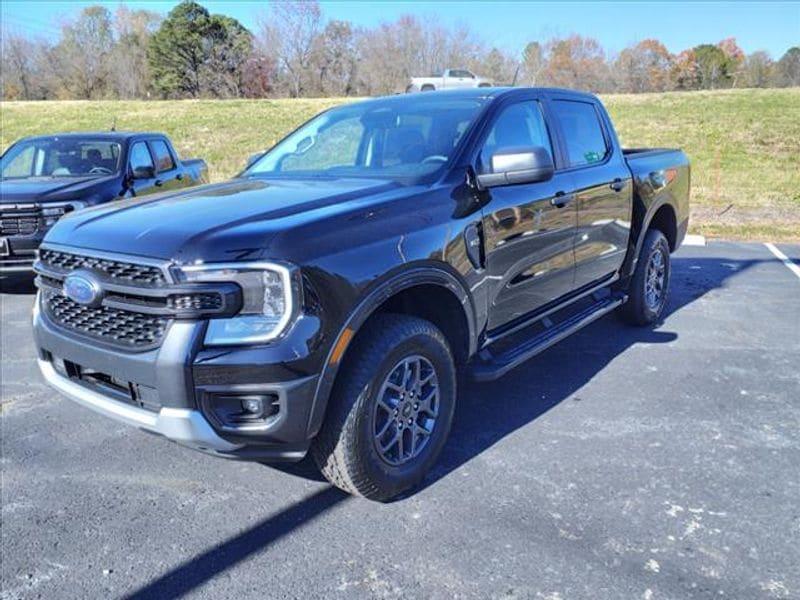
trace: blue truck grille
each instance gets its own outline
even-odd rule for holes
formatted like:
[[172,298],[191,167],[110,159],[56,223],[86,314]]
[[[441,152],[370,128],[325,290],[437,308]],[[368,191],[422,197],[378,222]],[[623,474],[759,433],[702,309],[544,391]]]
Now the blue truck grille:
[[37,205],[29,204],[17,204],[15,205],[4,205],[0,206],[0,235],[5,236],[33,235],[39,231],[41,224],[41,209]]

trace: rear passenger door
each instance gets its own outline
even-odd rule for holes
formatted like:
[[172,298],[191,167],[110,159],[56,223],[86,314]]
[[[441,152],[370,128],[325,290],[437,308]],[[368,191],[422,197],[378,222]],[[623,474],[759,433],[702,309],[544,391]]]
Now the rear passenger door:
[[165,140],[159,138],[155,138],[148,141],[155,162],[156,170],[156,185],[162,190],[172,190],[184,187],[185,181],[182,170],[178,165],[177,160]]
[[577,207],[577,229],[575,239],[575,288],[577,289],[609,277],[618,271],[624,259],[629,239],[632,209],[632,185],[631,176],[604,110],[597,104],[588,99],[584,101],[573,96],[565,97],[554,94],[550,99],[550,108],[558,128],[566,171],[572,176]]
[[[526,318],[532,313],[570,292],[573,286],[574,268],[573,246],[577,215],[575,203],[564,200],[572,186],[570,175],[556,171],[552,180],[494,187],[486,191],[489,197],[484,209],[483,226],[485,238],[486,263],[489,294],[488,328],[494,330]],[[544,147],[559,165],[544,115],[544,106],[538,97],[504,103],[490,123],[481,145],[475,168],[478,173],[488,172],[491,157],[496,151],[509,148]]]

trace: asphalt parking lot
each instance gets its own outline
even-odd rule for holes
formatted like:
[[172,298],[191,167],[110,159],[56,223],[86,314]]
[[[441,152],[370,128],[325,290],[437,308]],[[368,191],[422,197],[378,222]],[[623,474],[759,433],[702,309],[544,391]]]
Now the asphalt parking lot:
[[[683,247],[675,257],[669,313],[663,324],[652,330],[628,328],[608,316],[497,382],[462,388],[455,426],[441,462],[424,487],[405,499],[383,505],[349,497],[325,484],[306,463],[280,468],[211,458],[102,418],[57,396],[44,385],[36,369],[28,321],[33,295],[23,279],[4,279],[2,301],[2,598],[176,598],[347,598],[358,597],[599,599],[604,598],[798,598],[800,589],[800,278],[761,244],[712,243],[705,247]],[[778,245],[779,250],[800,265],[800,246]]]

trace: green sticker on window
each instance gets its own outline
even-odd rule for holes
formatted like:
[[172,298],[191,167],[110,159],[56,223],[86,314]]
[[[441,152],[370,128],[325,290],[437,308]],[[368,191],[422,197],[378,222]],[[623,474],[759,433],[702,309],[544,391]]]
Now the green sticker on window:
[[584,157],[588,163],[598,162],[602,159],[602,155],[596,151],[585,152]]

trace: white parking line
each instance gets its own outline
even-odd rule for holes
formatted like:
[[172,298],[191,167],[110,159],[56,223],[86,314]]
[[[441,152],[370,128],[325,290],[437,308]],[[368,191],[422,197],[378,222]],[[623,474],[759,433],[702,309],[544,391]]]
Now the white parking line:
[[765,243],[766,248],[775,256],[793,273],[800,279],[800,267],[796,264],[771,243]]
[[684,238],[683,244],[689,246],[706,246],[706,240],[704,236],[700,235],[691,234],[687,234]]

